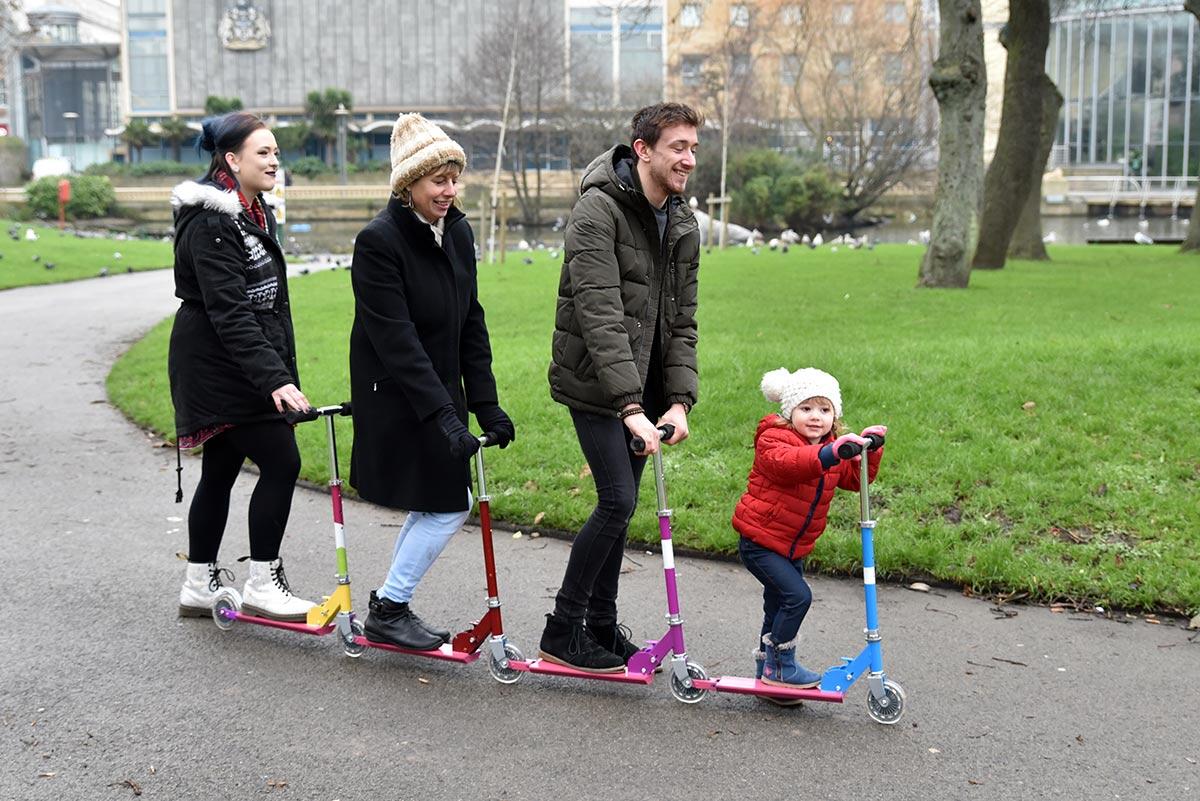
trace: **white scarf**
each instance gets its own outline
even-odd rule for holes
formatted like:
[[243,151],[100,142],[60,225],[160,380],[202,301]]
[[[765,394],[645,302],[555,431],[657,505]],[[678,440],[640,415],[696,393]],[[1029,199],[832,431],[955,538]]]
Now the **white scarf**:
[[418,219],[430,227],[437,243],[438,247],[441,247],[444,233],[444,217],[438,219],[437,223],[432,223],[413,208],[413,212]]

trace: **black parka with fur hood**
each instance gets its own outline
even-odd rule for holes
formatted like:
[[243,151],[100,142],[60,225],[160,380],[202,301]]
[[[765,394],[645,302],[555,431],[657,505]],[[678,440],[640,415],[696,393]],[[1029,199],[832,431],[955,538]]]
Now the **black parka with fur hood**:
[[690,408],[697,400],[696,322],[699,230],[693,214],[681,195],[668,197],[665,257],[654,213],[638,183],[633,150],[620,144],[593,161],[584,173],[580,198],[571,213],[565,234],[564,259],[559,285],[549,378],[552,398],[576,410],[615,416],[624,405],[642,402],[656,327],[659,335],[663,366],[663,396],[667,404],[684,403]]

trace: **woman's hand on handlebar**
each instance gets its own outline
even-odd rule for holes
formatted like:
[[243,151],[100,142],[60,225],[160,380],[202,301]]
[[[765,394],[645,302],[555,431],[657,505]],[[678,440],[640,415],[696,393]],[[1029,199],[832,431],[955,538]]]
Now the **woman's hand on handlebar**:
[[271,397],[278,412],[282,413],[287,410],[304,411],[309,409],[311,405],[304,394],[291,382],[278,388],[271,393]]

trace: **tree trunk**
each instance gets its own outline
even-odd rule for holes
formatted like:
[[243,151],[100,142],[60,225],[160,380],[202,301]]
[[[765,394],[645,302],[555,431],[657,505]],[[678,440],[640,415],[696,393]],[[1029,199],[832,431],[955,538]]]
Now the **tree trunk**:
[[[1194,200],[1187,234],[1180,248],[1181,252],[1200,250],[1200,185],[1198,185],[1196,198]],[[1185,0],[1184,9],[1200,21],[1200,0]]]
[[178,140],[172,140],[172,156],[174,161],[181,162],[182,158],[182,142]]
[[1032,182],[1026,201],[1009,246],[1008,257],[1033,260],[1050,260],[1044,245],[1041,220],[1042,180],[1055,137],[1059,112],[1064,102],[1064,98],[1048,75],[1043,75],[1041,83],[1042,117],[1039,148],[1035,159],[1030,166],[1032,170]]
[[995,153],[986,175],[979,240],[972,269],[999,269],[1003,267],[1010,242],[1032,183],[1029,155],[1037,152],[1041,130],[1042,94],[1039,90],[1045,71],[1045,61],[1049,38],[1050,20],[1048,0],[1011,0],[1006,34],[1000,39],[1008,50],[1001,121]]
[[966,288],[970,276],[969,249],[972,224],[977,212],[982,181],[982,155],[986,86],[981,8],[980,0],[939,0],[941,24],[939,50],[929,81],[938,103],[940,116],[938,178],[935,194],[931,239],[920,268],[918,286]]

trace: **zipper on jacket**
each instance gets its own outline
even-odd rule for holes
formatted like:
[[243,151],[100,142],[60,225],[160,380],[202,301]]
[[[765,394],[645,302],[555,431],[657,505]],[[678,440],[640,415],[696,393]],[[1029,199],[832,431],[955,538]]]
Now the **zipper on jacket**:
[[814,515],[816,506],[820,501],[823,491],[823,487],[825,480],[825,476],[823,473],[818,482],[815,496],[806,517],[789,550],[788,557],[789,561],[794,561],[794,554],[800,540],[802,538]]

